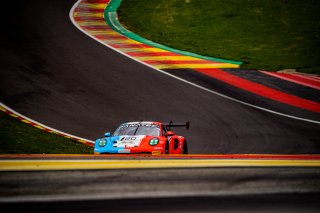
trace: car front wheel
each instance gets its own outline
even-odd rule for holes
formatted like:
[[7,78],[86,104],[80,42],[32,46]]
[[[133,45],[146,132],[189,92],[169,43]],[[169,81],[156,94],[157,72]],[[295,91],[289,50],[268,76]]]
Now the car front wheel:
[[169,142],[167,140],[165,147],[165,154],[169,154]]

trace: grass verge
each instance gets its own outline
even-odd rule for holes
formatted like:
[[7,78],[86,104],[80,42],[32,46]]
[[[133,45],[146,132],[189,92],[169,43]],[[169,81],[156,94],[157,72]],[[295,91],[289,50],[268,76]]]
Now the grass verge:
[[120,21],[126,28],[135,33],[150,40],[178,49],[196,53],[208,56],[244,62],[241,69],[250,69],[267,70],[296,69],[301,72],[320,73],[320,14],[320,1],[314,0],[303,1],[299,0],[271,0],[267,1],[261,0],[174,0],[123,0],[118,12]]
[[93,154],[93,148],[88,146],[60,136],[56,135],[52,133],[45,132],[41,130],[24,123],[18,120],[13,118],[0,110],[0,154]]

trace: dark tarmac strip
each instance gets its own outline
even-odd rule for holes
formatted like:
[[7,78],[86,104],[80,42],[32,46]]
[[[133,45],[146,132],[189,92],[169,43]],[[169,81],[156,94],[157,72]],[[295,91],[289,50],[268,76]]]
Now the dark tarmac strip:
[[[99,138],[105,131],[113,131],[120,123],[135,120],[177,121],[178,122],[191,121],[191,131],[178,130],[176,132],[188,138],[190,153],[268,153],[279,154],[290,153],[297,154],[320,153],[319,133],[320,125],[295,120],[255,109],[212,94],[167,76],[121,55],[91,39],[78,30],[71,22],[69,18],[69,12],[75,1],[31,0],[33,1],[9,2],[8,9],[1,13],[4,23],[2,27],[3,31],[0,36],[1,47],[0,51],[1,59],[0,101],[22,114],[53,128],[84,138],[93,139]],[[220,90],[224,90],[224,94],[250,100],[252,96],[242,91],[237,91],[225,84]],[[263,99],[262,105],[286,108],[291,112],[302,111]],[[219,82],[215,89],[220,89]],[[302,112],[309,116],[307,112]]]
[[320,205],[318,201],[320,194],[311,194],[307,195],[303,194],[297,195],[280,194],[272,195],[236,196],[226,197],[222,196],[216,197],[185,197],[177,198],[137,199],[105,200],[101,200],[58,202],[41,202],[0,204],[3,209],[10,209],[10,211],[18,212],[63,212],[67,213],[74,212],[135,212],[139,213],[142,212],[157,212],[161,213],[165,212],[169,213],[180,212],[195,212],[199,213],[218,212],[235,212],[239,213],[244,212],[262,212],[283,213],[287,212],[292,213],[306,213],[311,212],[317,213],[320,209]]
[[320,170],[316,168],[201,168],[197,169],[149,169],[115,170],[77,171],[16,172],[2,172],[0,178],[0,207],[7,209],[26,212],[160,212],[229,212],[319,212],[320,206],[318,200],[320,193]]
[[273,89],[277,90],[302,98],[316,102],[320,103],[320,90],[319,90],[309,87],[301,85],[285,80],[271,76],[255,70],[251,70],[231,69],[224,69],[222,70],[231,74],[248,80],[254,82],[264,85]]

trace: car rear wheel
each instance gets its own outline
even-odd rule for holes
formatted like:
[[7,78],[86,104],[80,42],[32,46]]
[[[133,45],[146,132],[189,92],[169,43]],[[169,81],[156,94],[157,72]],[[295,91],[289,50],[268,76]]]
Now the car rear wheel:
[[181,154],[188,154],[188,148],[186,140],[183,144],[182,151],[181,149]]

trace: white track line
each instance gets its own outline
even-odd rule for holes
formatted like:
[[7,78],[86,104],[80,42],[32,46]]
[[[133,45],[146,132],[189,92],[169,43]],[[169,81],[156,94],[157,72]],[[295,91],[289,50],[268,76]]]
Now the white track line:
[[309,76],[300,74],[292,73],[287,73],[294,76],[298,76],[298,77],[306,79],[319,83],[320,82],[320,78],[315,76]]
[[[277,73],[273,73],[265,71],[259,71],[267,75],[277,78],[291,82],[301,85],[315,89],[320,90],[320,87],[319,87],[315,85],[310,84],[303,82],[293,79],[290,78],[285,76],[279,75]],[[302,77],[303,78],[310,80],[310,78]],[[302,76],[299,75],[294,75],[300,77]],[[315,81],[314,79],[311,80]],[[292,75],[291,73],[290,75]]]
[[320,124],[320,121],[302,118],[282,113],[271,110],[261,107],[245,102],[239,100],[222,94],[206,88],[186,80],[173,75],[161,70],[154,67],[128,55],[113,47],[105,43],[91,35],[87,32],[77,25],[76,21],[74,19],[73,15],[75,8],[79,5],[82,0],[78,0],[75,4],[71,9],[69,13],[69,16],[71,21],[78,29],[91,38],[103,45],[127,57],[131,59],[157,71],[161,73],[171,77],[200,89],[208,92],[235,102],[254,108],[267,112],[281,116],[289,118],[307,122],[318,124]]

